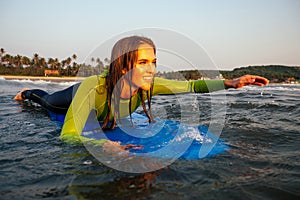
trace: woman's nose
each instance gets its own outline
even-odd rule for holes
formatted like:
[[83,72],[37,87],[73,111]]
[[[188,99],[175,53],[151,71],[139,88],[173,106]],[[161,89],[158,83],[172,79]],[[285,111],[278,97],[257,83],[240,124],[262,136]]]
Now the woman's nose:
[[154,63],[150,63],[152,64],[147,65],[147,72],[154,74],[156,69],[156,67]]

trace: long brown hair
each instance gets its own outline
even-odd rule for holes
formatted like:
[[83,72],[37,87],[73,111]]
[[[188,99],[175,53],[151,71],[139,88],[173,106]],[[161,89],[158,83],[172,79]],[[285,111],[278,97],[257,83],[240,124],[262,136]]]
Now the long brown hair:
[[[112,50],[111,57],[111,61],[108,74],[106,78],[107,98],[108,110],[102,126],[103,129],[113,129],[116,125],[116,121],[117,117],[120,118],[119,105],[120,100],[120,96],[122,89],[123,85],[117,84],[118,82],[124,74],[123,72],[125,71],[127,72],[135,67],[138,57],[138,49],[141,44],[146,44],[150,45],[156,54],[156,48],[154,44],[151,39],[145,37],[137,36],[132,36],[121,39],[114,46]],[[152,83],[150,91],[145,91],[141,89],[138,89],[138,94],[141,100],[143,109],[150,122],[154,121],[151,112],[151,101],[153,85]],[[113,104],[114,102],[114,107],[113,120],[109,126],[111,111],[112,113],[111,103],[112,105],[112,95],[114,95]],[[129,111],[131,120],[132,120],[131,113],[131,98],[130,96],[129,105]],[[148,111],[145,105],[145,95],[148,102]]]

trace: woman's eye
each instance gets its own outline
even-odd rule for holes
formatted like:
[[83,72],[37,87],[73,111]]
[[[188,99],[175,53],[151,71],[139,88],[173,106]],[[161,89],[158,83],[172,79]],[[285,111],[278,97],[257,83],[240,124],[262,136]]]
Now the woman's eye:
[[151,62],[147,61],[140,61],[136,64],[141,65],[156,65],[156,61]]

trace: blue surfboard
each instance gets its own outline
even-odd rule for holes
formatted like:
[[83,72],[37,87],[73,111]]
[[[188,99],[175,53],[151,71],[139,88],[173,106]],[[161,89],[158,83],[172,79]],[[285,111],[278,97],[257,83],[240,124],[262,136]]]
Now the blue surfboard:
[[[122,145],[131,144],[139,146],[141,148],[128,148],[131,154],[164,158],[178,158],[191,160],[214,156],[214,155],[222,153],[229,149],[229,146],[225,144],[225,142],[213,133],[209,131],[207,126],[203,125],[197,126],[192,126],[172,120],[158,120],[153,123],[149,123],[147,116],[136,113],[132,113],[132,124],[129,117],[122,119],[114,130],[102,132],[92,130],[99,129],[100,125],[99,122],[89,121],[88,120],[83,130],[82,136],[97,140],[104,139],[108,139],[112,141],[121,142]],[[65,117],[65,115],[57,114],[49,112],[51,120],[55,121],[62,125]]]

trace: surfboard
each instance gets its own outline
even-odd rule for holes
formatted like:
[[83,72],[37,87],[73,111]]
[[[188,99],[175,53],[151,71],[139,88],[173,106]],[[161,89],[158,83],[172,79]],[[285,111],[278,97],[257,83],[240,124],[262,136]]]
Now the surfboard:
[[[163,120],[159,119],[153,123],[149,123],[148,118],[144,115],[133,112],[132,115],[132,121],[127,117],[119,121],[117,127],[113,130],[99,133],[99,128],[102,125],[98,122],[92,121],[87,121],[82,133],[84,137],[97,140],[106,139],[113,141],[119,142],[123,145],[132,144],[141,148],[130,148],[128,149],[131,154],[147,156],[151,157],[170,158],[178,157],[177,158],[190,160],[199,159],[210,157],[226,152],[229,148],[227,144],[215,134],[209,131],[208,127],[204,125],[194,126],[183,123],[173,120],[165,119]],[[57,114],[50,112],[49,113],[51,120],[58,122],[62,127],[65,115]]]

